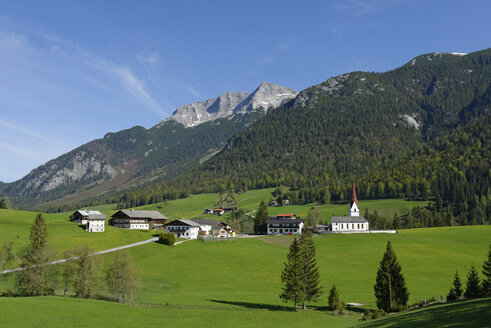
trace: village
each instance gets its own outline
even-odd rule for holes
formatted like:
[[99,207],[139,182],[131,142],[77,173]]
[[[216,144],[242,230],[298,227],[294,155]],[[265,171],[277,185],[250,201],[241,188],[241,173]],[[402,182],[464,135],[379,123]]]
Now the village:
[[[188,219],[178,219],[170,220],[164,215],[158,211],[123,209],[114,213],[108,221],[109,225],[122,229],[137,230],[159,230],[174,234],[176,238],[193,239],[214,237],[219,238],[225,238],[236,237],[238,232],[225,221],[198,218]],[[315,233],[396,233],[396,230],[370,230],[369,222],[361,215],[354,182],[352,182],[351,194],[347,216],[332,216],[329,224],[318,224],[314,226],[305,226],[305,221],[292,213],[279,214],[272,216],[265,222],[267,235],[298,235],[307,229]],[[105,232],[106,215],[98,211],[84,209],[76,211],[70,216],[70,220],[84,227],[87,232]],[[202,214],[220,216],[237,210],[236,206],[219,208],[206,208]],[[270,201],[269,207],[289,206],[289,200],[284,200],[282,206],[276,201]]]

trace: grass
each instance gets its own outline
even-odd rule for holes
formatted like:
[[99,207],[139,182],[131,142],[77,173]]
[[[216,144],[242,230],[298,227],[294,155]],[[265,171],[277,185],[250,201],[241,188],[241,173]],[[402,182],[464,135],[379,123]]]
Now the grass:
[[[324,295],[307,312],[290,312],[291,304],[282,303],[278,296],[281,290],[280,275],[292,236],[268,236],[215,243],[191,241],[172,247],[153,243],[129,249],[142,277],[142,287],[134,299],[138,305],[124,305],[101,301],[56,297],[26,298],[0,298],[0,307],[2,311],[2,327],[32,326],[69,327],[79,326],[81,322],[88,326],[106,326],[109,320],[114,327],[126,326],[143,327],[162,325],[211,327],[218,326],[250,327],[259,326],[279,327],[318,326],[344,327],[360,324],[362,309],[374,309],[373,285],[378,265],[385,249],[386,242],[390,240],[401,264],[410,294],[410,303],[445,295],[451,285],[454,273],[458,269],[463,279],[471,264],[479,268],[486,256],[491,237],[491,225],[401,230],[398,234],[320,235],[315,238]],[[47,221],[49,240],[60,250],[87,243],[96,250],[109,248],[150,238],[153,233],[120,229],[107,226],[105,233],[88,233],[68,220],[71,213],[44,214]],[[27,244],[30,227],[37,213],[21,211],[0,210],[0,244],[9,239],[14,242],[16,252]],[[201,194],[184,199],[140,207],[160,211],[169,217],[199,217],[205,208],[214,206],[218,194]],[[403,200],[372,200],[359,202],[363,211],[366,207],[390,217],[395,211],[402,215],[414,206],[424,206],[425,202],[407,202]],[[342,316],[335,316],[326,310],[328,289],[335,283],[344,301],[362,303],[362,308],[353,310]],[[256,209],[261,200],[268,201],[272,188],[242,193],[236,206],[249,209]],[[319,205],[323,217],[346,214],[347,204]],[[304,217],[312,204],[268,209],[271,215],[290,211]],[[98,208],[108,216],[114,214],[113,204]],[[391,318],[400,318],[392,315],[388,318],[367,323],[367,325],[388,324]],[[410,325],[417,317],[408,312],[400,315]],[[111,253],[103,256],[106,269],[116,254]],[[12,287],[12,277],[2,282],[2,289]],[[202,217],[221,219],[227,218],[207,215]],[[436,316],[427,314],[430,321]]]
[[487,298],[454,303],[433,305],[416,311],[408,311],[398,314],[393,315],[369,322],[359,327],[396,327],[400,328],[411,327],[429,328],[438,327],[491,327],[491,299]]
[[[204,209],[213,207],[216,205],[218,194],[201,194],[191,196],[187,198],[138,207],[139,209],[158,210],[170,218],[194,218],[198,217],[205,218],[213,218],[223,220],[229,218],[230,214],[226,214],[220,218],[210,215],[203,215]],[[362,200],[358,202],[363,214],[367,207],[370,211],[377,210],[379,214],[392,218],[393,214],[396,212],[400,215],[406,215],[413,208],[419,206],[425,207],[429,202],[423,201],[406,201],[402,199],[385,199],[381,200]],[[316,204],[294,205],[278,207],[268,207],[268,214],[275,215],[285,213],[294,213],[305,218],[311,207],[318,206],[324,220],[329,220],[332,215],[347,215],[348,209],[348,203],[342,204],[324,204],[320,205]],[[261,201],[268,202],[272,195],[274,188],[269,189],[251,190],[239,195],[236,204],[230,205],[240,208],[252,211],[258,208]]]
[[[374,308],[373,286],[377,268],[383,254],[387,240],[391,241],[403,269],[410,295],[410,303],[445,295],[450,287],[456,269],[464,277],[470,265],[481,266],[486,256],[491,234],[491,226],[469,226],[464,227],[403,230],[395,235],[320,235],[315,238],[324,296],[306,312],[290,312],[291,304],[282,303],[278,296],[281,290],[280,275],[292,236],[249,238],[217,243],[204,243],[194,240],[172,247],[153,243],[133,248],[129,250],[140,272],[143,284],[135,299],[137,306],[122,305],[99,301],[86,301],[60,297],[0,299],[3,316],[2,326],[40,326],[49,322],[49,327],[74,326],[82,322],[95,327],[107,325],[107,319],[115,326],[155,326],[163,324],[178,326],[266,326],[270,327],[317,326],[345,327],[360,324],[362,308],[342,316],[334,316],[325,310],[329,288],[335,283],[343,301],[363,303],[363,308]],[[115,254],[104,254],[105,267],[109,266]],[[87,321],[80,321],[86,316],[91,316]]]
[[[106,231],[103,233],[89,233],[80,227],[75,223],[68,221],[71,213],[42,214],[46,220],[48,228],[49,241],[60,251],[87,243],[95,250],[101,250],[131,243],[147,239],[152,237],[151,233],[140,231],[132,231],[116,228],[106,225]],[[20,252],[28,244],[29,232],[37,213],[25,211],[0,209],[0,246],[6,241],[13,241],[15,252]]]

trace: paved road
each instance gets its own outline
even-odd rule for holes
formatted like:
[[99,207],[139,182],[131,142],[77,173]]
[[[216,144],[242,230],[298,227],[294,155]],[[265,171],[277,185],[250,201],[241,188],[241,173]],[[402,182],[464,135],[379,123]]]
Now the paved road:
[[[94,255],[98,255],[108,253],[125,249],[133,247],[138,246],[157,241],[159,237],[155,237],[150,239],[135,243],[121,246],[105,250],[100,251],[90,254],[91,256]],[[66,262],[68,261],[77,259],[79,257],[71,257],[73,258],[62,259],[47,263],[50,265]],[[12,269],[8,270],[0,271],[0,274],[2,274],[20,271],[27,269],[25,268],[15,268],[17,269]],[[175,245],[176,245],[181,243],[185,241],[179,241],[181,242],[176,242]]]

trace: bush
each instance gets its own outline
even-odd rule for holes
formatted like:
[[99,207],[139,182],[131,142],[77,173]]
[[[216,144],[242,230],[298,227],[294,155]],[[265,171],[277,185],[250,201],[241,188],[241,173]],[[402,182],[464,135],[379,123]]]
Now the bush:
[[176,241],[176,238],[174,234],[173,233],[169,233],[161,232],[159,235],[159,239],[158,241],[159,243],[171,246],[173,246]]
[[372,319],[377,319],[382,317],[386,315],[385,311],[383,309],[379,309],[377,310],[372,312]]
[[364,321],[369,321],[367,320],[371,319],[372,315],[372,312],[371,311],[367,309],[367,310],[364,311],[363,318]]

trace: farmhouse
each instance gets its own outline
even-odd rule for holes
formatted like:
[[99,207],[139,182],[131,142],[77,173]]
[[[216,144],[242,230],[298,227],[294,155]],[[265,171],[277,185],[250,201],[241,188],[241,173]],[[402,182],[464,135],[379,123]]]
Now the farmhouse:
[[213,210],[213,214],[216,215],[222,216],[225,212],[225,210],[221,208],[218,208]]
[[232,228],[224,222],[216,221],[209,219],[179,219],[168,223],[164,225],[167,233],[174,233],[176,237],[183,238],[192,239],[196,239],[200,235],[215,235],[220,237],[224,237],[229,236],[235,234]]
[[331,216],[331,228],[332,232],[355,232],[360,231],[360,232],[369,230],[369,225],[368,221],[364,218],[359,216],[359,207],[357,198],[356,193],[354,181],[352,181],[352,189],[349,208],[349,216]]
[[164,229],[164,223],[168,220],[164,215],[157,211],[148,211],[136,210],[130,209],[132,210],[120,210],[114,214],[112,216],[108,223],[111,225],[120,228],[130,229],[145,230],[149,230],[152,226],[156,229]]
[[271,217],[266,221],[267,227],[267,235],[290,234],[301,234],[304,223],[302,219],[297,219],[294,214],[281,214]]
[[71,221],[76,222],[80,224],[87,224],[90,215],[91,216],[98,215],[102,215],[101,212],[97,211],[89,210],[88,212],[85,208],[84,210],[78,210],[71,215],[70,218]]
[[85,230],[89,232],[104,232],[105,230],[105,225],[106,215],[100,214],[92,214],[88,216],[86,225],[85,226]]

